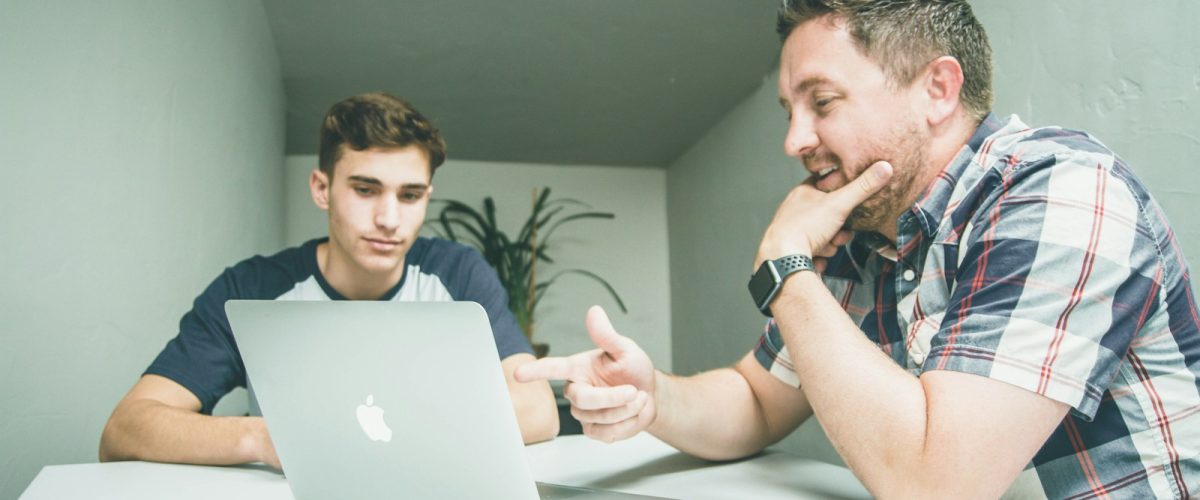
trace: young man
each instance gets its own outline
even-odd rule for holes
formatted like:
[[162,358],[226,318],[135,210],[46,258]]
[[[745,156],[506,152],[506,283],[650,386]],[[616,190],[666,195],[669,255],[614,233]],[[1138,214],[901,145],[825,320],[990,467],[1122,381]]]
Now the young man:
[[[332,106],[322,125],[318,168],[310,176],[312,200],[329,215],[329,235],[268,257],[255,256],[227,269],[196,299],[193,309],[182,318],[179,335],[171,340],[128,394],[118,404],[104,430],[99,453],[102,461],[131,459],[202,464],[234,464],[260,461],[279,469],[279,462],[262,417],[211,417],[216,401],[235,387],[246,385],[245,372],[223,308],[229,299],[319,300],[476,301],[487,310],[524,440],[528,443],[554,438],[558,430],[557,409],[548,383],[517,383],[512,376],[516,367],[533,360],[532,351],[507,308],[507,297],[495,273],[475,251],[461,245],[418,236],[433,189],[430,179],[445,157],[445,145],[437,128],[405,101],[386,94],[374,93],[352,97]],[[408,354],[395,353],[398,363]]]
[[588,436],[612,441],[646,430],[687,453],[718,460],[747,456],[784,437],[814,414],[849,467],[876,496],[912,498],[996,498],[1007,491],[1023,498],[1187,498],[1200,494],[1200,325],[1184,259],[1160,208],[1122,160],[1087,134],[1055,128],[1030,129],[1016,118],[991,115],[990,49],[984,32],[965,1],[790,0],[781,12],[780,100],[790,119],[784,148],[813,174],[783,201],[761,242],[750,289],[758,306],[773,317],[757,347],[733,367],[682,378],[657,372],[635,342],[616,333],[598,307],[588,312],[587,327],[598,349],[567,358],[542,360],[518,369],[517,379],[566,378],[572,382],[565,391]]

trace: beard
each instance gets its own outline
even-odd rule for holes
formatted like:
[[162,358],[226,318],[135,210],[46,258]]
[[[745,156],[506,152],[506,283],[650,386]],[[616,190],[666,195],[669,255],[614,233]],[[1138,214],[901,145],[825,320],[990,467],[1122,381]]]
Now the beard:
[[893,129],[885,140],[870,142],[863,149],[870,152],[853,170],[847,171],[840,157],[831,153],[814,154],[803,158],[804,164],[835,165],[843,172],[854,172],[860,176],[873,164],[882,160],[888,161],[893,166],[893,175],[889,183],[851,211],[844,227],[856,231],[879,231],[886,226],[895,224],[897,219],[908,207],[910,197],[914,195],[914,185],[918,174],[927,162],[928,137],[922,134],[915,125],[910,123]]

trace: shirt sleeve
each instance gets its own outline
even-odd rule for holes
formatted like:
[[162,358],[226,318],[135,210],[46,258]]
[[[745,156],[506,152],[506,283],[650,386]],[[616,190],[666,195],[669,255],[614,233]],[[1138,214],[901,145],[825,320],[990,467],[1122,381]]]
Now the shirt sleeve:
[[975,374],[1002,381],[1070,405],[1077,416],[1090,421],[1097,409],[1105,389],[1118,372],[1122,357],[1151,311],[1156,307],[1157,254],[1134,193],[1120,175],[1113,173],[1111,155],[1075,151],[992,169],[983,185],[990,190],[964,232],[957,251],[959,263],[948,306],[921,371],[948,370]]
[[512,355],[522,353],[533,354],[533,349],[521,330],[515,318],[508,307],[509,296],[499,281],[497,273],[474,249],[469,249],[462,260],[461,271],[466,279],[461,281],[463,287],[455,294],[456,300],[476,301],[484,308],[490,321],[498,354],[502,360]]
[[[799,388],[800,382],[778,326],[773,319],[768,320],[753,352],[756,359],[762,367],[781,381],[791,386]],[[841,296],[853,290],[852,282],[858,282],[860,277],[857,265],[850,249],[851,245],[840,247],[836,254],[829,259],[822,280],[827,289],[836,296]],[[855,253],[870,252],[865,247],[855,246]],[[856,323],[861,320],[860,316],[847,312]]]
[[801,386],[793,365],[775,321],[771,319],[767,323],[757,345],[754,350],[754,357],[762,367],[782,382],[796,388]]
[[220,398],[235,388],[245,385],[245,370],[235,343],[224,309],[225,302],[236,297],[238,289],[234,269],[227,269],[210,284],[201,295],[196,298],[190,311],[184,315],[180,322],[179,332],[165,347],[144,373],[159,375],[175,381],[190,391],[201,401],[201,413],[210,414]]

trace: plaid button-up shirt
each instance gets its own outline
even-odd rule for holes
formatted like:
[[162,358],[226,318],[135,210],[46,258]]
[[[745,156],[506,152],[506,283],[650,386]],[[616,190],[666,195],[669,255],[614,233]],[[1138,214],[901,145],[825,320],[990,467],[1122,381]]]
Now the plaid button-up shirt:
[[[830,259],[823,281],[868,338],[915,376],[929,370],[952,370],[996,379],[1070,405],[1072,409],[1015,482],[1012,491],[1041,491],[1047,498],[1185,498],[1200,494],[1200,321],[1185,260],[1161,209],[1122,160],[1088,134],[1056,128],[1031,129],[1014,116],[1007,119],[989,116],[921,199],[899,218],[896,246],[876,235],[862,233]],[[799,383],[777,327],[770,321],[754,353],[766,370],[793,386]]]

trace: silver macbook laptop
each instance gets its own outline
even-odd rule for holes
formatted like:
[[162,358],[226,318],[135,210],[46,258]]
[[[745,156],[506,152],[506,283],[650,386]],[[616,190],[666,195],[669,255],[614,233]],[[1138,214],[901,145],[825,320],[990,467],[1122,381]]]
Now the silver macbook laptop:
[[247,372],[292,492],[298,499],[349,498],[484,498],[529,499],[546,498],[652,498],[643,496],[534,483],[531,475],[486,313],[474,302],[312,301],[228,301],[226,311]]

